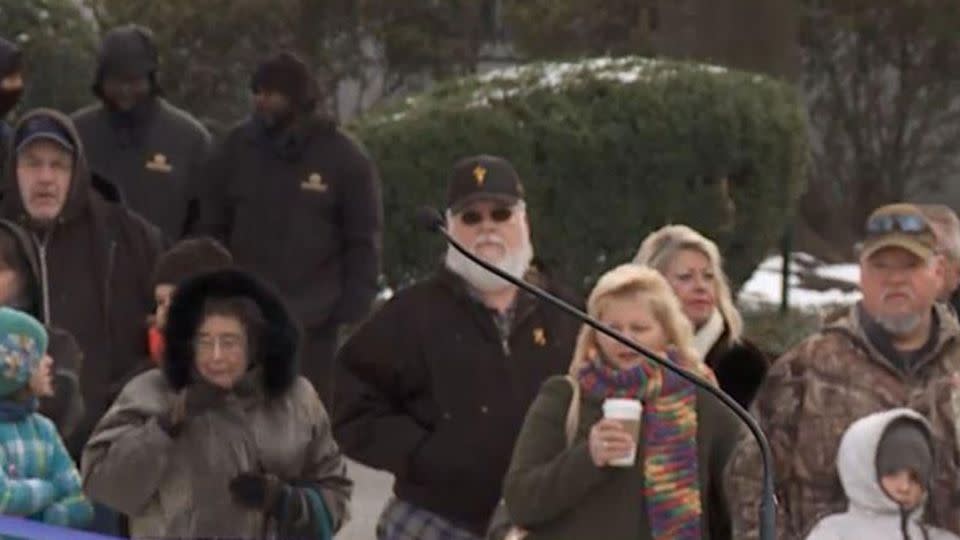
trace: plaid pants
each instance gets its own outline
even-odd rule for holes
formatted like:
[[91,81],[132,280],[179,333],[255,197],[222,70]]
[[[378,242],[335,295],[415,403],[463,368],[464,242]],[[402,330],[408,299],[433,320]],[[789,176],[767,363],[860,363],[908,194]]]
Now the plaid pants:
[[378,540],[483,540],[482,538],[470,532],[457,527],[445,519],[438,515],[393,497],[387,504],[378,521],[376,534]]

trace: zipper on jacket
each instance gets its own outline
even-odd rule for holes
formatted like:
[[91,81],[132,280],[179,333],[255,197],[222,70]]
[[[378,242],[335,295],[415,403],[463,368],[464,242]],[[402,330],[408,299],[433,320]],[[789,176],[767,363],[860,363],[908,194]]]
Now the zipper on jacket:
[[109,292],[113,275],[117,242],[111,239],[108,255],[106,271],[106,280],[104,290],[104,297],[103,301],[104,311],[104,318],[107,335],[112,347],[112,326],[110,316],[111,309],[110,300],[111,296]]
[[511,351],[509,343],[509,339],[506,337],[501,337],[501,344],[504,355],[509,358],[511,354]]
[[37,244],[40,264],[41,296],[43,322],[47,325],[51,324],[50,302],[49,295],[49,285],[48,268],[46,256],[46,249],[53,231],[44,234],[43,240],[34,233],[31,233],[36,244]]

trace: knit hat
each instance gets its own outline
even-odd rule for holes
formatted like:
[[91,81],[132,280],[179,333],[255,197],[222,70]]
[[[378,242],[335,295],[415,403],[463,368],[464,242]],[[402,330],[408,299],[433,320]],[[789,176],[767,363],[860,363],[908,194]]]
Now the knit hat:
[[929,485],[933,468],[933,455],[930,441],[924,427],[918,422],[909,418],[899,418],[890,424],[885,431],[878,446],[876,462],[877,472],[880,477],[906,470],[914,471],[923,485]]
[[317,84],[307,64],[293,53],[285,51],[273,55],[261,62],[251,79],[251,91],[255,93],[262,91],[275,91],[289,98],[297,109],[303,111],[311,111],[315,109],[318,99],[318,91]]
[[26,385],[33,371],[46,353],[48,342],[48,335],[44,327],[33,317],[23,312],[2,306],[0,310],[0,396],[8,396]]
[[153,279],[154,286],[165,284],[177,286],[188,278],[205,273],[230,267],[233,262],[232,256],[222,244],[212,238],[206,237],[198,237],[180,241],[160,256],[155,268]]

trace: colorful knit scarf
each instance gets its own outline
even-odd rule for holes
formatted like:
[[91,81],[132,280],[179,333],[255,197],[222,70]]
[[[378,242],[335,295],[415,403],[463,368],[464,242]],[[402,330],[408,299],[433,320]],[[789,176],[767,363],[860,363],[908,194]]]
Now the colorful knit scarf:
[[[643,362],[640,366],[627,370],[614,369],[606,360],[597,358],[584,367],[578,375],[583,391],[601,400],[608,398],[628,398],[640,400],[644,405],[641,428],[644,449],[643,464],[646,511],[650,522],[652,539],[660,540],[699,540],[701,536],[701,505],[697,438],[696,389],[692,384],[670,371],[662,369],[651,362]],[[683,366],[714,382],[710,369],[698,363],[692,366]]]

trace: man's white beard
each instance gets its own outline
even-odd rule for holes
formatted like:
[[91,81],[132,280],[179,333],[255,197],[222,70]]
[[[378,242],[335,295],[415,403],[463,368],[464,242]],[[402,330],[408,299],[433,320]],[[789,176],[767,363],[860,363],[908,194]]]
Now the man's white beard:
[[887,316],[879,316],[875,317],[876,322],[889,333],[896,337],[906,336],[918,328],[923,319],[921,315],[913,314],[903,314],[905,315]]
[[[473,287],[482,292],[495,292],[513,285],[478,265],[451,246],[448,246],[445,263],[449,269],[460,276]],[[521,246],[511,252],[507,252],[500,262],[487,261],[510,275],[519,279],[525,275],[533,258],[533,249],[529,238],[525,238]],[[477,239],[474,246],[466,246],[476,255],[476,246],[482,241],[490,240],[488,238]]]

